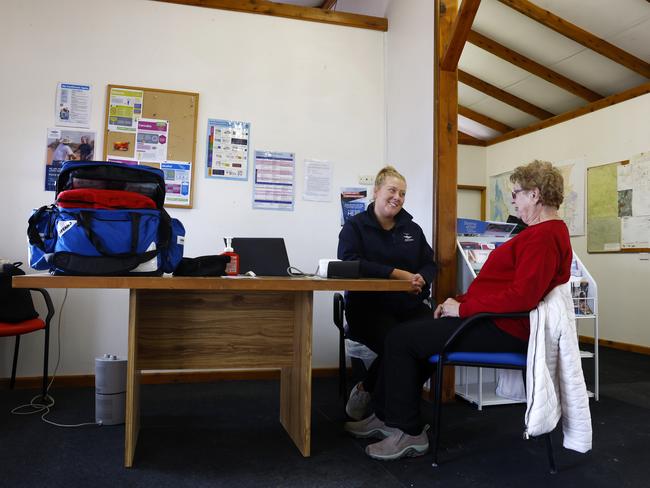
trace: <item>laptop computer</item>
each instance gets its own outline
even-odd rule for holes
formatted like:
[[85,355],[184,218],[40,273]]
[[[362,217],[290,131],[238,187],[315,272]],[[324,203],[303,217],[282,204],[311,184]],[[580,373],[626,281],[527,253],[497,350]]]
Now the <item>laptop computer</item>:
[[240,259],[240,273],[243,274],[249,271],[253,271],[258,276],[288,276],[287,269],[290,265],[285,245],[283,238],[276,238],[234,237],[232,240],[232,245],[234,252],[238,254]]

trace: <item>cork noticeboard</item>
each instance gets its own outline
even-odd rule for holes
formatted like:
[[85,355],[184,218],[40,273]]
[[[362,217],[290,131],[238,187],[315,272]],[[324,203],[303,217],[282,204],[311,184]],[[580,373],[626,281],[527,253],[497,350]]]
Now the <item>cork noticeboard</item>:
[[[167,189],[166,207],[192,208],[193,201],[199,94],[195,93],[118,85],[107,85],[107,94],[103,155],[103,159],[124,162],[131,164],[144,164],[160,168],[164,171]],[[137,122],[139,118],[167,121],[168,125],[166,156],[166,161],[146,160],[139,158],[136,149],[136,132]]]

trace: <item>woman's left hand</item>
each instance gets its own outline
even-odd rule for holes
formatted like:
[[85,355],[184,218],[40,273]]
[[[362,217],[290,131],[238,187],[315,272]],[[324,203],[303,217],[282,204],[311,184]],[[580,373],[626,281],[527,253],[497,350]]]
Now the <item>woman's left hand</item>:
[[459,313],[460,303],[452,298],[447,298],[440,306],[440,317],[459,317]]

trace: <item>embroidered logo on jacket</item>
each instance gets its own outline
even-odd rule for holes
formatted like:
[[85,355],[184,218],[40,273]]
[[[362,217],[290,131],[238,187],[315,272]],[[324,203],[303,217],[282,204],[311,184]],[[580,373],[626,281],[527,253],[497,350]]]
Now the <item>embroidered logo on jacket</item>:
[[414,242],[414,238],[410,233],[404,232],[403,235],[403,241],[406,243],[410,242]]

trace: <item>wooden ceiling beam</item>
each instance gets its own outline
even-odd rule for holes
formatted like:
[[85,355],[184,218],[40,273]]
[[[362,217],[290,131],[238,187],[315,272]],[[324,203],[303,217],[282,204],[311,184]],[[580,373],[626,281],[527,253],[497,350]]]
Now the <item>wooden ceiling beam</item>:
[[477,138],[461,131],[458,131],[458,144],[467,145],[479,146],[484,147],[487,145],[487,142],[483,140]]
[[309,7],[305,7],[262,0],[152,0],[161,2],[233,11],[258,14],[279,17],[359,28],[381,31],[388,31],[388,22],[386,18],[368,16]]
[[[503,4],[555,31],[612,60],[640,74],[646,78],[650,79],[650,64],[642,60],[560,17],[526,0],[498,0]],[[612,9],[617,8],[613,4]]]
[[326,0],[321,4],[320,8],[324,10],[329,10],[333,8],[336,4],[338,0]]
[[505,124],[483,114],[477,112],[471,109],[461,105],[458,105],[458,114],[470,119],[476,122],[492,129],[501,133],[506,133],[515,129]]
[[521,54],[475,31],[471,31],[468,36],[468,41],[480,48],[553,84],[587,101],[592,102],[603,98],[603,96],[576,82],[544,66]]
[[446,47],[440,66],[441,70],[446,71],[456,71],[460,57],[478,9],[480,4],[480,0],[463,0],[460,8],[454,20],[451,32],[450,40]]
[[640,96],[650,93],[650,81],[641,85],[617,94],[612,95],[569,112],[557,115],[549,119],[538,122],[526,127],[520,128],[496,137],[487,141],[487,145],[489,146],[511,139],[543,129],[572,119],[625,101]]
[[503,90],[480,79],[462,70],[458,70],[458,80],[463,83],[492,97],[500,101],[542,120],[550,118],[555,115],[543,109]]

